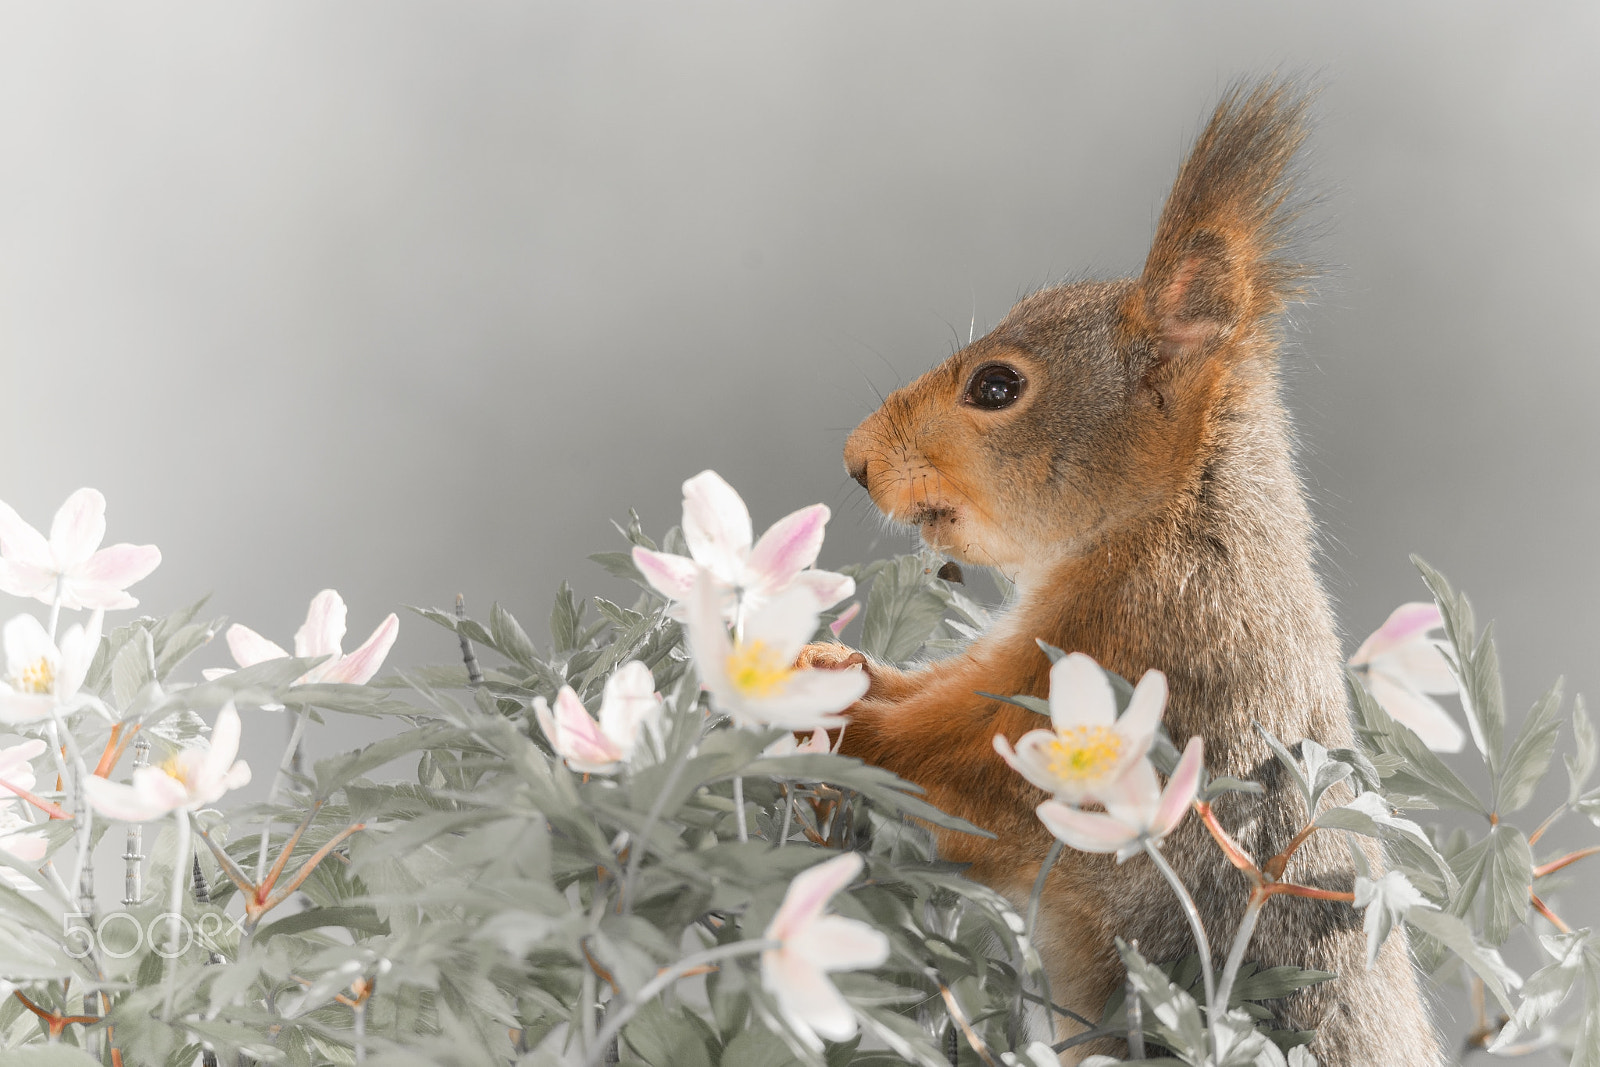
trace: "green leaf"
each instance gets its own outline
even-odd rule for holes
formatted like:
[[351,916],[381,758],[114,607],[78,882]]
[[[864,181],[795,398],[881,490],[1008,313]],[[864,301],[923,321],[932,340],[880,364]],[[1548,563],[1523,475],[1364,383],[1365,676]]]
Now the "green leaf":
[[1365,735],[1382,755],[1398,757],[1399,767],[1386,777],[1386,789],[1422,796],[1437,806],[1484,814],[1489,814],[1467,785],[1407,727],[1392,718],[1373,698],[1355,673],[1346,668],[1347,684]]
[[587,558],[599,565],[614,577],[634,582],[642,586],[649,587],[632,559],[631,553],[617,552],[602,552],[590,554]]
[[1405,916],[1407,924],[1433,938],[1451,950],[1483,979],[1486,987],[1509,1015],[1514,1012],[1506,988],[1521,986],[1521,978],[1505,964],[1498,951],[1477,941],[1460,918],[1447,912],[1427,909],[1414,909]]
[[1311,785],[1302,771],[1300,763],[1283,743],[1257,721],[1254,727],[1267,743],[1280,763],[1288,772],[1300,791],[1307,805],[1308,810],[1312,810],[1312,792]]
[[98,1067],[99,1061],[82,1049],[58,1044],[54,1045],[14,1048],[5,1052],[5,1061],[8,1067]]
[[864,608],[861,647],[866,654],[890,663],[902,663],[911,658],[931,635],[942,619],[945,605],[944,599],[932,588],[920,555],[900,556],[892,566],[884,569],[874,579]]
[[1128,981],[1160,1025],[1163,1041],[1181,1055],[1203,1055],[1205,1047],[1205,1026],[1195,999],[1170,981],[1161,969],[1145,960],[1137,951],[1118,937],[1115,944],[1127,970]]
[[1562,699],[1562,680],[1558,680],[1535,704],[1508,754],[1499,783],[1497,807],[1503,815],[1523,808],[1530,800],[1552,761],[1561,723],[1558,716]]
[[281,918],[261,927],[253,937],[257,944],[279,934],[298,933],[313,929],[336,927],[362,935],[375,936],[389,933],[389,924],[379,918],[373,908],[361,906],[315,907]]
[[1528,977],[1522,989],[1522,997],[1516,1011],[1488,1049],[1492,1053],[1502,1050],[1519,1036],[1533,1031],[1538,1023],[1556,1010],[1569,994],[1583,968],[1586,944],[1591,932],[1587,929],[1571,933],[1548,935],[1540,938],[1541,944],[1554,961]]
[[495,602],[491,606],[490,621],[490,630],[496,645],[501,652],[520,665],[530,670],[536,670],[539,660],[534,645],[523,628],[511,614]]
[[1242,975],[1236,980],[1228,1007],[1235,1007],[1245,1002],[1277,999],[1288,995],[1293,992],[1329,981],[1337,977],[1335,973],[1292,966],[1277,966]]
[[1319,814],[1315,821],[1316,826],[1346,830],[1389,842],[1403,841],[1410,852],[1426,859],[1442,879],[1448,891],[1453,892],[1457,887],[1456,869],[1435,848],[1425,832],[1417,823],[1395,815],[1381,796],[1375,793],[1362,793],[1347,805],[1331,808]]
[[1378,953],[1394,926],[1414,908],[1429,908],[1433,907],[1399,870],[1391,870],[1375,881],[1362,876],[1355,878],[1353,906],[1364,911],[1363,923],[1367,938],[1367,967],[1373,966]]
[[555,652],[560,653],[578,649],[583,606],[576,598],[569,584],[564,581],[557,593],[549,621]]
[[1453,665],[1462,684],[1461,697],[1473,739],[1488,765],[1492,778],[1498,780],[1502,763],[1505,717],[1498,658],[1492,638],[1492,625],[1485,628],[1481,635],[1476,633],[1474,616],[1468,598],[1454,590],[1443,576],[1414,554],[1412,559],[1435,597],[1444,620],[1447,637],[1457,653]]
[[802,1061],[797,1060],[780,1038],[765,1029],[753,1028],[738,1033],[724,1048],[719,1062],[722,1067],[798,1067]]
[[1574,804],[1582,794],[1600,756],[1600,742],[1581,695],[1577,695],[1574,699],[1572,722],[1575,745],[1574,751],[1566,754],[1564,760],[1569,776],[1568,804]]
[[1501,824],[1492,828],[1485,838],[1469,847],[1452,859],[1451,863],[1460,880],[1461,890],[1451,909],[1456,915],[1463,915],[1476,897],[1484,900],[1484,935],[1493,946],[1503,943],[1512,928],[1525,921],[1530,907],[1529,892],[1532,882],[1532,856],[1526,838],[1520,830],[1507,824]]

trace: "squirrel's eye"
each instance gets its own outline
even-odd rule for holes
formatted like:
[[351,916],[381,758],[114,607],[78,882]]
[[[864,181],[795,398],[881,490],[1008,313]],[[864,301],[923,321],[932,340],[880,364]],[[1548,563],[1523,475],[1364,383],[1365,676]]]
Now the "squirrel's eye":
[[1025,381],[1017,371],[1005,365],[996,364],[983,367],[971,379],[965,398],[968,402],[978,407],[993,410],[1009,407],[1021,396]]

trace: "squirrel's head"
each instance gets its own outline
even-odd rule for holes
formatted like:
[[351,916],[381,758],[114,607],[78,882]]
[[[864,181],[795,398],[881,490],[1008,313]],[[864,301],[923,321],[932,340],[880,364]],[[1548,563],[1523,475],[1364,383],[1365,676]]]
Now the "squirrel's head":
[[1090,551],[1119,532],[1182,505],[1199,491],[1219,437],[1274,380],[1275,320],[1306,271],[1281,255],[1289,225],[1287,170],[1302,139],[1305,98],[1279,82],[1227,94],[1180,171],[1140,278],[1108,282],[1086,282],[1049,288],[1020,301],[994,330],[898,391],[852,432],[845,446],[845,466],[889,519],[918,526],[927,544],[962,561],[997,567],[1015,577]]

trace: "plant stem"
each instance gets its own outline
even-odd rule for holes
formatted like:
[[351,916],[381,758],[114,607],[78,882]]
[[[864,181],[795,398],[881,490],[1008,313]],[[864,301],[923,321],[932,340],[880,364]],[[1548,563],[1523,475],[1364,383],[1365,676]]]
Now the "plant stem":
[[1235,981],[1260,913],[1268,898],[1265,894],[1253,892],[1241,921],[1227,959],[1217,992],[1218,1003],[1222,1011],[1227,1011]]
[[1536,879],[1544,877],[1586,857],[1600,853],[1600,846],[1589,846],[1534,868],[1532,873]]
[[607,1019],[596,1040],[589,1045],[585,1062],[589,1067],[600,1062],[605,1049],[637,1011],[674,982],[696,968],[736,957],[751,955],[780,947],[783,942],[775,940],[743,941],[717,946],[683,959],[659,973],[642,987],[634,998],[616,1008]]
[[176,820],[176,841],[173,876],[169,901],[168,931],[169,935],[169,949],[174,955],[168,958],[163,1013],[163,1019],[171,1019],[177,967],[177,949],[181,927],[184,890],[190,878],[190,823],[187,809],[180,807],[174,813]]
[[681,775],[693,750],[693,745],[685,745],[680,756],[670,769],[648,813],[640,833],[634,836],[631,846],[621,894],[621,912],[626,915],[631,911],[637,874],[649,837]]
[[[308,710],[303,706],[296,706],[296,719],[290,733],[288,743],[275,775],[266,800],[267,807],[273,805],[288,773],[301,740],[308,717]],[[273,819],[269,810],[264,819],[257,862],[256,882],[259,886],[266,877],[268,852]]]
[[783,784],[784,807],[781,827],[777,847],[783,849],[788,839],[792,816],[793,806],[793,798],[788,783]]
[[1146,837],[1143,842],[1144,849],[1174,890],[1191,928],[1198,950],[1205,995],[1208,1027],[1212,1056],[1219,1059],[1215,1032],[1211,1029],[1220,1017],[1217,1007],[1210,944],[1194,901],[1179,877],[1162,855],[1154,841]]
[[748,836],[744,806],[744,800],[742,776],[735,776],[733,783],[733,796],[739,840],[743,843],[748,841]]
[[1061,840],[1055,839],[1046,855],[1035,881],[1029,900],[1026,916],[1026,932],[1030,940],[1036,941],[1035,929],[1038,913],[1047,876],[1063,850],[1064,845]]

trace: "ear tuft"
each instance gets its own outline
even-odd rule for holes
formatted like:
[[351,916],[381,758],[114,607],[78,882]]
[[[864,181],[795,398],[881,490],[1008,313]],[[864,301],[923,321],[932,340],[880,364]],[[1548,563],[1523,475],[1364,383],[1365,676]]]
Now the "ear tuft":
[[1274,315],[1299,294],[1298,282],[1310,272],[1284,254],[1295,212],[1288,206],[1292,191],[1290,167],[1305,136],[1306,95],[1288,83],[1270,79],[1251,87],[1236,86],[1224,96],[1180,171],[1163,213],[1143,272],[1131,316],[1164,361],[1204,354],[1247,356],[1236,343],[1254,323]]

